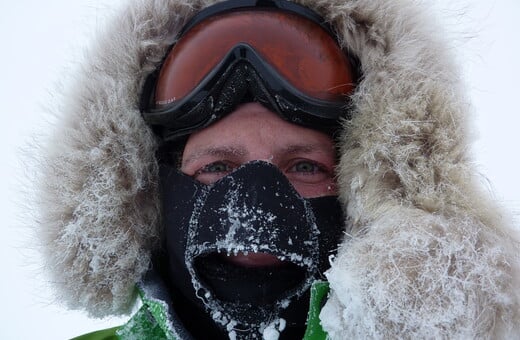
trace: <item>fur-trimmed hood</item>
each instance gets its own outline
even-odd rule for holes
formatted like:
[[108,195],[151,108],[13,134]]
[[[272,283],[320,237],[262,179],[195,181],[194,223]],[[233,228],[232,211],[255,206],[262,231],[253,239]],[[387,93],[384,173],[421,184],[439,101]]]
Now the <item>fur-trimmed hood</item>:
[[[333,292],[322,312],[322,323],[332,338],[503,338],[520,334],[520,286],[518,237],[512,232],[510,223],[479,185],[479,180],[468,156],[467,106],[458,73],[434,23],[421,5],[411,0],[299,0],[321,15],[337,29],[339,42],[360,59],[362,78],[353,95],[354,111],[352,120],[345,123],[339,142],[341,158],[338,170],[339,191],[347,216],[347,235],[327,275]],[[210,0],[131,0],[129,6],[119,14],[91,48],[72,88],[64,95],[60,123],[55,130],[43,158],[40,182],[40,213],[38,234],[44,245],[46,265],[51,270],[59,298],[75,309],[86,309],[94,317],[128,312],[134,301],[135,284],[151,266],[151,251],[161,245],[160,208],[158,197],[158,167],[155,159],[156,139],[141,117],[137,104],[145,78],[160,62],[183,24],[201,8],[215,2]]]

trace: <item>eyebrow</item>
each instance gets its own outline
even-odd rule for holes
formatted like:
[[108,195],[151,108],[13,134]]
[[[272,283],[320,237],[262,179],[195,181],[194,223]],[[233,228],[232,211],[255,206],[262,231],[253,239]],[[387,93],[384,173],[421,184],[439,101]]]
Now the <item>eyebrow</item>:
[[[238,157],[244,157],[248,155],[248,152],[246,148],[240,145],[232,145],[228,146],[208,147],[196,151],[188,157],[182,162],[182,167],[186,166],[203,157],[210,156],[221,158]],[[282,147],[275,153],[279,154],[295,154],[317,152],[330,152],[329,148],[319,143],[313,144],[293,144]]]
[[219,147],[211,147],[205,148],[198,150],[185,159],[182,163],[182,166],[186,166],[193,162],[202,157],[209,156],[221,157],[226,158],[231,156],[238,157],[243,157],[248,154],[247,150],[241,146],[221,146]]
[[325,145],[317,143],[315,144],[294,144],[281,148],[282,153],[289,154],[306,153],[317,152],[315,151],[322,152],[328,152],[330,148],[323,146]]

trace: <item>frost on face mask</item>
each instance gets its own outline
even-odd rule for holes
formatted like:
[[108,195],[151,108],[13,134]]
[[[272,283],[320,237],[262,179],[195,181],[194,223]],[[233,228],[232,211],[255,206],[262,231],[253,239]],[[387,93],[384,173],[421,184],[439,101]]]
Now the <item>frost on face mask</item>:
[[[189,279],[193,294],[217,324],[227,331],[230,338],[257,338],[276,339],[285,328],[284,311],[303,295],[318,276],[331,251],[335,249],[341,230],[336,220],[331,221],[330,201],[335,199],[331,197],[321,203],[325,213],[315,214],[314,210],[315,203],[301,197],[282,173],[274,166],[266,162],[256,161],[245,165],[210,186],[195,183],[189,178],[180,176],[182,183],[165,183],[171,187],[191,188],[192,192],[185,192],[183,197],[192,197],[189,201],[173,201],[172,216],[165,214],[165,219],[171,219],[172,230],[167,230],[167,247],[171,257],[175,257],[171,262],[182,260],[186,273],[173,269],[177,278],[184,276]],[[333,226],[334,233],[320,231],[317,222]],[[179,242],[178,235],[186,235],[185,241]]]
[[[273,166],[263,162],[254,162],[227,176],[212,186],[203,200],[198,200],[190,220],[186,253],[186,264],[198,297],[202,300],[215,321],[231,329],[239,336],[247,329],[254,329],[259,337],[270,320],[278,319],[280,311],[286,308],[292,299],[302,295],[310,286],[316,274],[319,254],[318,230],[307,202],[297,194],[282,174]],[[247,262],[247,256],[261,257],[266,263]],[[254,169],[256,180],[250,175]],[[249,332],[248,337],[254,336]]]

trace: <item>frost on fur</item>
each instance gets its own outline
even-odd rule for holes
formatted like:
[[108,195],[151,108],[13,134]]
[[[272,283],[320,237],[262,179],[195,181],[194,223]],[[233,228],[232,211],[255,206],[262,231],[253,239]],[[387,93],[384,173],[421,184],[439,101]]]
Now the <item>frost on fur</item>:
[[509,256],[499,242],[499,237],[476,220],[456,217],[448,219],[400,208],[373,222],[365,235],[355,237],[341,249],[339,255],[327,274],[333,293],[320,315],[321,322],[332,339],[357,338],[442,338],[449,334],[454,338],[476,338],[488,336],[498,324],[504,324],[507,330],[516,323],[514,309],[517,302],[511,298],[514,294],[512,284]]

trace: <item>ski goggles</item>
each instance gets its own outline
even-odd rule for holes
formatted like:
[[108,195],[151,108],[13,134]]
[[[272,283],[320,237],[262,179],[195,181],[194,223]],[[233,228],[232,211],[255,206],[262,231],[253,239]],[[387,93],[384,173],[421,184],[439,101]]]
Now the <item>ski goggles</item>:
[[287,121],[328,132],[337,128],[339,118],[349,118],[350,101],[348,95],[353,91],[357,77],[356,62],[343,51],[333,37],[332,31],[317,14],[305,7],[286,1],[231,0],[208,7],[193,17],[181,31],[179,38],[166,57],[161,67],[149,76],[144,87],[141,102],[141,109],[144,119],[164,141],[171,141],[200,129],[232,112],[239,103],[258,101]]

